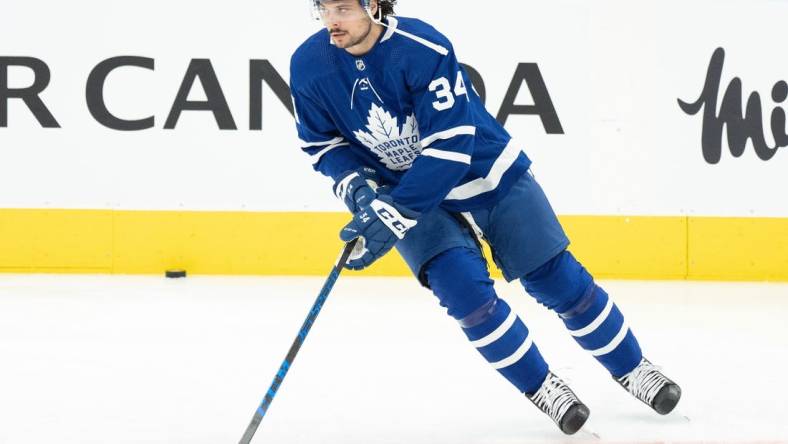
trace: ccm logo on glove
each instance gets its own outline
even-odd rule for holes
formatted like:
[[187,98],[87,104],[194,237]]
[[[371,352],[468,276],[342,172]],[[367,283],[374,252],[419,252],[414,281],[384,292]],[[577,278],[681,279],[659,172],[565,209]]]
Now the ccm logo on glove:
[[410,228],[414,227],[417,221],[406,218],[394,207],[383,201],[376,199],[371,202],[370,206],[375,212],[379,218],[394,234],[398,239],[402,239]]

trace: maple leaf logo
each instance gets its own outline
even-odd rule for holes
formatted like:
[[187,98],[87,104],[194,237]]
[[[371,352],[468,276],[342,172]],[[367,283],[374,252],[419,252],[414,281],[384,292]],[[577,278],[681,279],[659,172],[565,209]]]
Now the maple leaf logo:
[[382,107],[372,102],[367,120],[366,131],[362,129],[353,132],[356,138],[365,146],[379,156],[381,160],[391,170],[404,170],[409,169],[413,159],[409,162],[405,162],[392,158],[392,152],[394,148],[402,149],[403,144],[408,145],[408,149],[415,155],[419,154],[421,150],[418,127],[414,113],[407,117],[403,126],[399,126],[397,117],[393,116]]

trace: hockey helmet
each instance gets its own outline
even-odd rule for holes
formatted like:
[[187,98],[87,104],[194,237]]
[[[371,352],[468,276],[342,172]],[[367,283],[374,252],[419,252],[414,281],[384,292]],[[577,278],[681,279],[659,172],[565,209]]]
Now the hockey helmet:
[[[324,3],[335,2],[339,0],[308,0],[311,7],[312,16],[315,20],[320,21],[324,19],[327,12]],[[372,17],[371,6],[371,0],[357,0],[360,5],[365,12],[367,16]],[[347,11],[349,15],[348,18],[358,18],[353,16],[355,14],[357,15],[359,11]]]

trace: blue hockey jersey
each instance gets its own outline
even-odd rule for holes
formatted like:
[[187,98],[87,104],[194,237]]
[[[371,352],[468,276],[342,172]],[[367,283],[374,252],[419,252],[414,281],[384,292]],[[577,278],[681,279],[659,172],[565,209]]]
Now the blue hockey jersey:
[[[467,74],[460,66],[450,42],[431,26],[417,19],[390,16],[379,40],[368,53],[358,57],[332,45],[327,30],[322,30],[305,41],[295,52],[291,61],[291,87],[296,113],[297,130],[303,149],[310,157],[316,170],[335,179],[344,172],[367,166],[379,171],[385,184],[393,186],[391,195],[395,202],[415,211],[426,212],[439,205],[450,211],[468,211],[493,205],[529,167],[530,161],[502,126],[486,111]],[[399,34],[397,29],[411,34],[415,39]]]

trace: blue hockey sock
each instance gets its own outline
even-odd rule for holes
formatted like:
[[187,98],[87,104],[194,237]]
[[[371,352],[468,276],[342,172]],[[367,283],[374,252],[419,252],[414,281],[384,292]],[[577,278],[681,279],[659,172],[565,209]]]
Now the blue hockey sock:
[[528,274],[522,281],[527,291],[541,303],[559,314],[570,333],[581,346],[592,354],[613,376],[620,377],[632,370],[640,361],[642,355],[638,342],[626,324],[624,317],[603,289],[596,285],[592,277],[570,252],[564,251],[533,272]]
[[513,312],[508,304],[496,296],[483,259],[477,251],[466,248],[457,248],[446,251],[429,262],[426,273],[430,286],[450,315],[460,323],[464,333],[485,359],[520,391],[524,393],[532,393],[538,390],[548,373],[548,366],[529,334],[529,330],[519,317]]
[[503,299],[495,299],[467,317],[460,321],[464,332],[473,345],[490,364],[523,393],[533,393],[537,391],[548,374],[548,366],[533,341],[526,326]]
[[615,377],[621,377],[636,367],[641,360],[642,353],[637,340],[629,328],[623,315],[604,290],[597,285],[592,283],[583,296],[569,311],[559,314],[570,333],[581,346],[588,351]]

